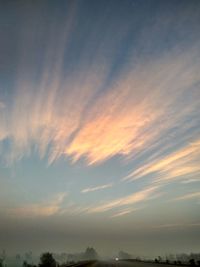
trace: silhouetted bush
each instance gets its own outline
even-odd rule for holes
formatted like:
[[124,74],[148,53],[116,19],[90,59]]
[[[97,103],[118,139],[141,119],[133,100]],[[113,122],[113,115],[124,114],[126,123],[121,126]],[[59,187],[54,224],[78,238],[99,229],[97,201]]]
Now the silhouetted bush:
[[52,255],[53,254],[46,252],[48,253],[43,253],[41,257],[40,256],[40,260],[39,267],[56,267],[56,262]]
[[37,267],[35,265],[27,263],[27,261],[24,261],[23,263],[23,267]]
[[189,263],[191,266],[195,266],[195,260],[194,259],[190,259],[189,262]]
[[120,251],[118,254],[118,258],[121,259],[130,259],[131,257],[131,255],[123,251]]
[[88,247],[85,252],[84,255],[84,259],[89,260],[96,260],[98,257],[98,255],[94,248],[90,247]]

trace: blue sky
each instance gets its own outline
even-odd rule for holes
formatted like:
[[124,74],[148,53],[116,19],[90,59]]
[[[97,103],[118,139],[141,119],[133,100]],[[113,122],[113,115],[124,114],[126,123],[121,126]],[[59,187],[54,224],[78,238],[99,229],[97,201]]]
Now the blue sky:
[[200,14],[200,5],[199,1],[87,1],[3,1],[0,13],[0,159],[0,191],[1,239],[0,246],[15,251],[20,237],[21,243],[19,249],[41,250],[45,248],[52,250],[72,250],[81,249],[88,245],[93,245],[102,253],[110,252],[122,248],[131,252],[146,255],[182,251],[197,251],[199,247],[200,163],[200,62],[200,36],[199,32]]

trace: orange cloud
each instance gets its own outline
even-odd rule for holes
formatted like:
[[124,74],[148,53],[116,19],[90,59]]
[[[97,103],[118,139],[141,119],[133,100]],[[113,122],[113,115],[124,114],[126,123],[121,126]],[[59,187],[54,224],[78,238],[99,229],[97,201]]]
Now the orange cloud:
[[91,207],[88,211],[90,213],[96,213],[108,211],[113,209],[126,206],[130,206],[146,201],[155,197],[156,196],[157,198],[157,195],[153,194],[158,190],[158,186],[154,186],[150,187],[134,193],[130,195],[117,199],[95,207]]
[[46,217],[47,216],[51,216],[57,214],[60,210],[60,206],[63,202],[65,197],[66,197],[66,193],[59,193],[54,199],[47,203],[34,204],[28,205],[21,207],[15,208],[9,211],[10,214],[12,215],[16,215],[24,217],[35,217],[42,216]]
[[[100,57],[94,58],[89,68],[83,68],[82,63],[75,74],[65,77],[61,73],[65,43],[62,38],[60,48],[55,53],[55,62],[47,58],[40,82],[36,85],[26,77],[21,77],[19,71],[19,78],[16,83],[16,89],[12,108],[5,116],[0,114],[0,140],[9,139],[12,147],[5,155],[10,163],[32,153],[32,149],[37,150],[41,158],[48,154],[49,165],[63,156],[70,157],[74,163],[81,158],[86,158],[87,164],[99,163],[117,155],[127,158],[135,157],[139,153],[146,151],[150,148],[157,145],[166,131],[180,126],[185,131],[196,125],[198,109],[200,105],[199,94],[196,90],[191,91],[191,95],[194,99],[193,104],[182,107],[181,97],[187,92],[188,88],[193,88],[199,80],[199,65],[193,61],[196,56],[195,48],[191,51],[178,54],[178,53],[163,56],[154,61],[143,64],[141,63],[137,66],[121,73],[107,88],[103,89],[109,73],[111,62],[96,64]],[[189,123],[185,124],[185,118],[193,114]],[[155,165],[149,172],[161,168]],[[169,137],[168,143],[174,142],[173,137]],[[190,172],[189,168],[181,172]],[[160,163],[158,164],[171,164],[170,162]]]
[[155,180],[159,181],[176,179],[185,178],[189,175],[196,174],[200,172],[199,159],[200,161],[200,141],[199,139],[182,148],[160,159],[156,159],[131,173],[130,175],[124,178],[124,181],[128,179],[133,180],[141,178],[152,173],[157,174],[158,178]]

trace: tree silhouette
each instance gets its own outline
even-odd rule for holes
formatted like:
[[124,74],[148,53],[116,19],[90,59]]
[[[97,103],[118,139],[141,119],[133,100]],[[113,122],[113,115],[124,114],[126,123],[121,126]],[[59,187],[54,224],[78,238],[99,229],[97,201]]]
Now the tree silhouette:
[[94,248],[90,247],[88,247],[85,252],[84,254],[84,258],[88,260],[94,260],[98,258],[98,255]]
[[190,259],[189,262],[191,266],[195,266],[195,260],[194,259]]
[[130,259],[131,257],[131,255],[123,251],[120,251],[118,254],[118,258],[121,259]]
[[28,267],[28,265],[27,261],[24,261],[23,263],[23,267]]
[[56,262],[52,255],[53,254],[46,252],[48,253],[43,253],[40,258],[40,262],[39,267],[56,267]]

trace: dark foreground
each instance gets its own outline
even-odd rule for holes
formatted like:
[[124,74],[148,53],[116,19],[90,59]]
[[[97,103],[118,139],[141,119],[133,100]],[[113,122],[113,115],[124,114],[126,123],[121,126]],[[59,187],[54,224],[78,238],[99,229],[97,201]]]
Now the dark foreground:
[[180,265],[162,264],[151,262],[132,261],[124,261],[120,260],[118,261],[112,260],[114,261],[98,261],[87,263],[88,264],[78,265],[81,267],[170,267],[174,266],[174,267],[178,266],[180,267]]

